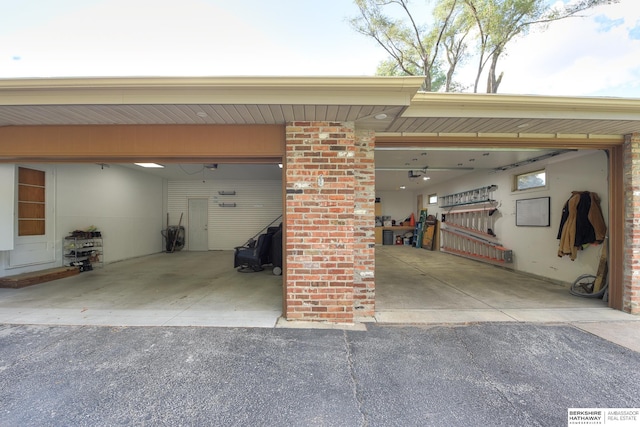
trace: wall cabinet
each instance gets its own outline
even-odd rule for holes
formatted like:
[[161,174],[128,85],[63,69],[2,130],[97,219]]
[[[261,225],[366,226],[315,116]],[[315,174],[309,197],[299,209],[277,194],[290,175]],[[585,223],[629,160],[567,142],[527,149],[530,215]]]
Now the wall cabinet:
[[64,266],[77,266],[81,272],[92,270],[94,266],[103,267],[103,241],[102,237],[94,237],[84,236],[80,237],[74,236],[67,236],[63,241]]

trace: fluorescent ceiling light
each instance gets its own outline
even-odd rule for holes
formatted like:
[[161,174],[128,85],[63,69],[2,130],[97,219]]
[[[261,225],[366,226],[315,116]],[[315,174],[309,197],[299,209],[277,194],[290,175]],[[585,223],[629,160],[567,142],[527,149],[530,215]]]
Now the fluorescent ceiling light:
[[134,164],[145,168],[164,168],[164,166],[156,163],[136,163]]

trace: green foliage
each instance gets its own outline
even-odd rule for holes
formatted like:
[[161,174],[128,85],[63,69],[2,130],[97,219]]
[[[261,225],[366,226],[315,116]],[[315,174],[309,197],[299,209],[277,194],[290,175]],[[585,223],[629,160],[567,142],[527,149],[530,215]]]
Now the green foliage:
[[577,15],[582,11],[601,5],[616,3],[620,0],[578,0],[557,9],[546,0],[437,0],[429,18],[422,25],[416,21],[417,15],[410,7],[410,0],[354,0],[361,14],[349,21],[354,30],[375,40],[388,54],[388,59],[378,65],[377,75],[425,75],[424,91],[459,91],[469,86],[455,80],[457,68],[472,57],[478,58],[476,78],[472,90],[477,93],[480,77],[486,71],[487,93],[497,93],[503,74],[497,72],[498,61],[505,54],[507,47],[514,38],[526,35],[532,25],[542,26],[550,22]]

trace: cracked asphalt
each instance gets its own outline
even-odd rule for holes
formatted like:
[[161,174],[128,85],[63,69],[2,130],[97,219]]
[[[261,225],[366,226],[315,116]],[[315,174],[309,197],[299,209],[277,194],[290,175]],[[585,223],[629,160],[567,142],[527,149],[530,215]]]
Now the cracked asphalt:
[[486,323],[463,326],[434,326],[428,327],[367,325],[367,331],[293,329],[37,326],[0,325],[0,426],[127,426],[131,425],[300,426],[549,426],[567,425],[567,408],[640,408],[640,354],[568,325]]

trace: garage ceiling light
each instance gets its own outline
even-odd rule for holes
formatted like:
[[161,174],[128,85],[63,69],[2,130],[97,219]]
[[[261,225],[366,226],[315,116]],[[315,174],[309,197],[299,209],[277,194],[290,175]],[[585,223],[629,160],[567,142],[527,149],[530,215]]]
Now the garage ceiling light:
[[137,165],[146,168],[164,168],[164,166],[156,163],[134,163]]

